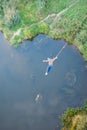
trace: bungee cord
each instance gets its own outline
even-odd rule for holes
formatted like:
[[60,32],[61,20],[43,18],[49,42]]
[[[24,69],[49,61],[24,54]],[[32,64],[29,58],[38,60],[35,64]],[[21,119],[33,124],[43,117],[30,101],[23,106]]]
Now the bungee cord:
[[57,54],[56,57],[58,58],[61,53],[66,46],[67,44],[66,42],[63,47],[61,49]]

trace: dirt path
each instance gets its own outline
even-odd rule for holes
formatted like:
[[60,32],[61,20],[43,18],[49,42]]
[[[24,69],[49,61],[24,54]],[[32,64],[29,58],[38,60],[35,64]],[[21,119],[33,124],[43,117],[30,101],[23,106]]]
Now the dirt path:
[[78,1],[74,1],[72,2],[76,2],[70,5],[69,6],[58,13],[56,14],[49,14],[47,17],[40,21],[40,23],[46,21],[48,18],[56,16],[55,17],[54,22],[59,16],[60,18],[60,15],[67,11],[69,9],[75,4],[77,4],[75,3],[79,1],[77,0]]
[[[52,26],[55,25],[56,21],[61,15],[62,14],[68,10],[75,4],[79,1],[77,0],[76,2],[75,0],[71,2],[73,3],[69,5],[69,6],[58,13],[56,14],[57,13],[50,14],[42,20],[40,22],[36,23],[34,23],[29,26],[30,28],[35,25],[39,24],[46,21],[47,20],[52,17],[55,17],[51,25],[50,24],[50,28],[54,27]],[[21,28],[19,29],[15,32],[14,33],[11,39],[11,40],[14,39],[15,36],[20,34],[21,30],[21,29],[25,29],[25,28]],[[27,28],[29,27],[26,27],[26,29]]]

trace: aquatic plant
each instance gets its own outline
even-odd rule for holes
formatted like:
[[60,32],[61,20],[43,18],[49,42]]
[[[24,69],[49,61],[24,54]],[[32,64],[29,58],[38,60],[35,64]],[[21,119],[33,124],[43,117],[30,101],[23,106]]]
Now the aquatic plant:
[[65,129],[70,130],[87,130],[87,100],[84,105],[84,106],[76,108],[68,108],[64,113],[61,118],[62,122],[62,124],[63,128],[60,130],[67,130]]

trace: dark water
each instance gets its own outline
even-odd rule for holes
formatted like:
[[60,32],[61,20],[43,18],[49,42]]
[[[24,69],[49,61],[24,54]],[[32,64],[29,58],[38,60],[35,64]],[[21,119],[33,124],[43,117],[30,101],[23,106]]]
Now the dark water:
[[0,34],[0,130],[60,130],[60,121],[59,117],[64,111],[67,107],[74,107],[82,105],[84,100],[87,96],[87,73],[86,64],[79,53],[77,51],[74,46],[66,46],[66,47],[63,51],[58,59],[54,64],[54,65],[48,76],[44,75],[47,65],[46,63],[42,63],[42,60],[56,55],[60,49],[64,44],[64,40],[54,40],[45,35],[39,35],[35,37],[33,41],[25,41],[16,49],[9,45],[7,41],[6,41],[1,33]]

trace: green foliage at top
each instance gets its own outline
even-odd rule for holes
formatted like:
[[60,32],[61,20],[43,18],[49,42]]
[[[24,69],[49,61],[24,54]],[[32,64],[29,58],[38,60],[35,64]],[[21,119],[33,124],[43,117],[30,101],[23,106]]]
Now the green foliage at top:
[[[55,39],[62,38],[63,38],[70,43],[75,45],[81,53],[86,60],[87,60],[87,0],[0,0],[0,30],[2,30],[3,31],[6,38],[12,43],[17,43],[23,41],[23,39],[31,39],[36,35],[40,33],[44,33],[49,35],[50,36]],[[66,11],[64,12],[59,16],[57,18],[57,14],[64,10],[64,9],[68,9],[66,8],[71,7]],[[21,31],[16,35],[14,35],[19,30]],[[44,22],[45,28],[41,26]],[[55,16],[50,16],[54,14],[55,14]]]
[[65,1],[59,0],[53,0],[55,1],[51,0],[47,0],[46,4],[45,5],[46,8],[45,8],[47,12],[51,13],[55,12],[53,13],[57,12],[56,13],[67,7],[71,2],[71,0],[63,0]]

